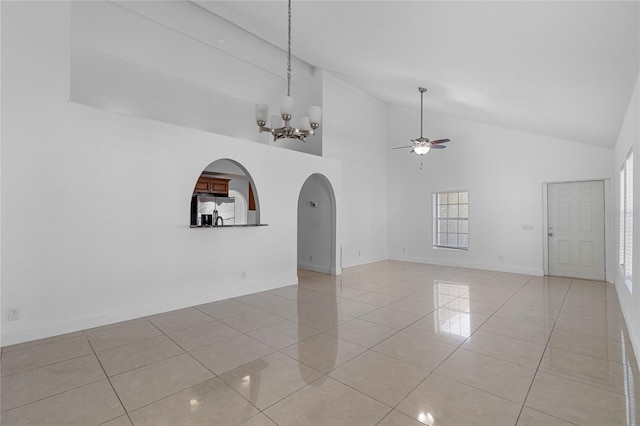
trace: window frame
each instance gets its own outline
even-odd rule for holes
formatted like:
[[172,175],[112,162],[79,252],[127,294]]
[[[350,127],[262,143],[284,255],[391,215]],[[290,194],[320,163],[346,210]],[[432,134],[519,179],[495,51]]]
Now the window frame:
[[[440,250],[455,250],[468,251],[470,246],[470,242],[469,238],[470,234],[469,222],[470,212],[470,207],[469,190],[463,189],[459,190],[436,191],[432,193],[432,223],[433,229],[432,248]],[[461,193],[466,193],[467,203],[457,203],[458,206],[463,205],[467,205],[467,214],[465,218],[455,217],[450,217],[447,213],[447,217],[440,217],[439,210],[440,205],[438,199],[438,195],[443,195],[456,194],[457,192],[459,198]],[[463,234],[467,236],[467,242],[466,246],[461,246],[459,240],[457,245],[449,245],[447,240],[447,244],[439,244],[439,234],[438,223],[440,220],[444,220],[448,221],[453,220],[458,221],[457,232],[450,232],[458,235]],[[459,225],[461,221],[466,221],[467,225],[467,233],[461,233]],[[451,234],[447,229],[446,235]],[[451,205],[447,203],[446,206]]]
[[625,217],[626,195],[626,173],[625,168],[626,158],[620,170],[619,185],[620,185],[619,198],[619,210],[618,214],[619,224],[619,261],[619,265],[622,271],[624,270],[625,257]]
[[623,280],[631,293],[633,289],[633,249],[634,205],[633,193],[634,165],[633,150],[630,150],[622,164],[620,171],[620,195],[619,230],[619,265]]

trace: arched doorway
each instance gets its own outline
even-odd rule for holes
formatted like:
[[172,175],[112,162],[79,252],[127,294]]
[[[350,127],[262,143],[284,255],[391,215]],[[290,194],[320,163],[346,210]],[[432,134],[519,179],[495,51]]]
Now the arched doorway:
[[336,275],[337,271],[336,266],[336,201],[332,185],[323,174],[313,174],[306,180],[301,189],[298,201],[298,268]]

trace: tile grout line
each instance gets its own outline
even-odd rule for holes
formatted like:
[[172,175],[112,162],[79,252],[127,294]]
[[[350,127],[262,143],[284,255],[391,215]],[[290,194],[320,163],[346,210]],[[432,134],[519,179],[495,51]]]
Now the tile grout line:
[[[381,421],[392,412],[397,409],[398,406],[414,391],[425,381],[433,374],[437,374],[439,373],[435,373],[435,368],[436,369],[441,365],[458,350],[462,347],[461,346],[468,338],[461,342],[457,345],[451,345],[457,347],[439,363],[436,365],[434,369],[429,372],[429,374],[414,387],[396,404],[392,407],[391,411],[386,414],[380,421]],[[382,341],[377,344],[379,344],[389,339],[400,332],[409,327],[416,322],[417,322],[425,318],[444,306],[444,305],[437,308],[433,311],[417,320],[413,323],[408,325],[402,329]],[[499,396],[478,388],[476,388],[472,386],[465,383],[462,383],[455,380],[448,378],[451,380],[455,381],[464,385],[469,386],[483,392],[486,392],[493,395],[503,399],[506,399],[504,398]],[[488,316],[486,320],[481,323],[480,324],[476,330],[477,331],[493,314],[492,314]],[[372,351],[378,353],[372,348],[367,349],[367,351],[363,352],[363,353],[356,356],[356,357],[361,355],[367,352],[368,351]],[[426,337],[424,337],[425,339],[436,342],[441,343],[443,343],[434,339],[430,339]],[[475,288],[479,287],[491,278],[490,278],[477,285]],[[403,362],[405,361],[398,360],[393,357],[389,357],[396,360],[396,361]],[[502,307],[509,300],[507,299],[500,307]],[[453,300],[458,299],[462,296],[460,295]],[[463,294],[468,294],[468,292],[467,292]],[[520,288],[524,287],[525,284]],[[398,411],[402,413],[402,412],[398,410]],[[407,333],[409,332],[404,332]],[[378,345],[373,345],[376,346]],[[442,376],[445,377],[447,376]],[[333,379],[336,380],[338,379]]]
[[[130,423],[133,425],[133,421],[131,419],[127,410],[124,405],[111,380],[103,366],[102,363],[88,337],[87,336],[87,340],[92,350],[94,355],[100,366],[112,390],[113,391]],[[106,420],[109,421],[111,420]]]
[[[275,350],[273,352],[241,365],[219,375],[213,371],[196,358],[188,351],[177,342],[176,342],[169,336],[166,333],[165,336],[171,340],[188,354],[195,361],[213,374],[215,378],[219,379],[222,383],[244,400],[246,401],[257,410],[259,414],[261,413],[266,416],[264,412],[253,403],[247,399],[221,377],[223,375],[238,368],[242,367],[266,356],[275,353],[280,353],[280,351],[267,345],[266,345]],[[241,333],[240,335],[228,337],[219,341],[220,342],[228,340],[234,337],[237,337],[241,335],[245,336],[260,343],[265,344],[252,337],[247,335],[247,333],[241,331],[234,328],[235,330]],[[174,395],[180,392],[184,391],[184,389],[179,391],[155,401],[148,404],[144,406],[145,407]],[[296,392],[302,388],[297,390],[279,400],[271,405],[274,405],[281,400],[291,395]],[[257,414],[247,419],[242,422],[244,422],[258,415]],[[209,345],[206,345],[199,348],[196,348],[192,350],[200,349]],[[229,324],[224,324],[232,328]],[[138,410],[144,407],[141,407],[136,409]],[[210,344],[218,343],[219,342],[214,342]],[[210,379],[204,381],[198,383],[202,383]],[[313,367],[307,366],[311,369]],[[252,330],[248,332],[256,331]],[[195,386],[193,385],[188,387]],[[268,327],[268,325],[264,327]]]
[[[336,381],[352,389],[357,392],[383,404],[385,406],[389,407],[389,405],[378,400],[359,390],[354,388],[347,384],[342,382],[339,380],[330,376],[329,374],[334,371],[341,366],[362,355],[370,351],[377,353],[373,348],[378,345],[386,341],[395,336],[401,332],[405,332],[406,329],[417,322],[427,317],[432,314],[439,309],[446,307],[446,304],[442,306],[439,306],[435,309],[427,314],[421,316],[414,321],[400,329],[395,329],[395,332],[374,345],[370,347],[365,347],[363,352],[347,360],[338,366],[329,371],[324,373],[320,370],[321,376],[317,379],[313,381],[283,397],[269,406],[262,410],[252,404],[251,401],[247,401],[258,410],[258,412],[264,415],[269,418],[264,412],[264,411],[299,391],[305,388],[311,384],[323,378],[328,378]],[[245,332],[241,330],[239,330],[205,312],[193,306],[183,309],[194,309],[204,314],[213,319],[213,321],[209,321],[208,323],[215,321],[218,321],[223,324],[237,331],[242,335],[259,342],[268,346],[273,350],[270,354],[278,353],[286,356],[296,361],[303,365],[306,365],[314,371],[318,371],[313,366],[305,364],[305,363],[283,352],[282,351],[292,346],[304,341],[311,339],[320,334],[324,334],[328,335],[327,331],[340,326],[340,324],[336,325],[336,326],[324,331],[315,330],[319,332],[313,336],[303,339],[284,347],[280,349],[273,347],[267,343],[261,342],[249,335],[249,333],[268,327],[274,324],[268,324],[264,326],[259,327],[253,330],[249,330]],[[139,318],[144,319],[154,327],[159,330],[161,334],[147,338],[109,348],[105,349],[101,352],[117,348],[131,344],[152,339],[160,336],[164,336],[168,339],[175,344],[193,359],[202,366],[213,374],[215,378],[220,378],[221,382],[232,389],[240,396],[245,400],[246,399],[236,391],[226,382],[218,375],[196,359],[193,355],[174,340],[166,333],[158,328],[153,322],[146,317],[141,317]],[[471,335],[456,346],[454,350],[436,366],[434,370],[438,368],[443,363],[455,352],[459,350],[466,341],[474,334],[491,318],[495,316],[496,312],[504,306],[529,283],[535,278],[531,277],[528,281],[523,284],[510,296],[492,313],[483,321],[482,321]],[[559,314],[553,320],[553,325],[549,334],[547,337],[546,343],[544,347],[543,355],[538,363],[538,366],[535,371],[531,382],[525,396],[525,400],[521,405],[517,420],[519,420],[521,414],[524,408],[526,400],[528,397],[540,367],[542,363],[542,359],[547,349],[548,351],[551,335],[555,329]],[[131,421],[129,413],[124,406],[120,398],[112,384],[110,379],[107,375],[103,365],[99,358],[95,349],[89,340],[90,334],[86,334],[86,330],[82,330],[83,334],[87,340],[92,351],[94,356],[95,356],[112,388],[129,419]],[[419,386],[432,375],[436,371],[429,371],[426,377],[422,380],[406,395],[383,416],[380,421],[381,421],[400,405],[407,397],[410,394]],[[257,307],[239,300],[235,300],[235,298],[224,300],[233,300],[238,303],[245,305],[250,308],[273,315],[275,315],[260,307]],[[565,302],[569,294],[573,281],[571,281],[565,293],[560,309],[561,309]],[[383,325],[361,318],[368,314],[366,313],[356,317],[352,317],[351,320],[356,319],[360,319],[371,324],[376,325]],[[60,393],[48,396],[39,400],[38,401],[49,398],[53,396],[68,392],[75,389],[92,384],[90,383],[70,389]],[[492,277],[488,278],[481,283],[474,286],[471,290],[479,288],[484,285],[494,277],[499,275],[498,273]],[[183,389],[168,396],[161,398],[142,407],[137,408],[137,410],[174,395],[185,390]],[[395,311],[400,312],[406,313],[406,312],[391,308],[388,308],[389,304],[381,306],[371,305],[376,307],[372,312],[380,309],[384,307],[391,309]],[[485,288],[495,287],[496,291],[500,291],[509,290],[509,287],[493,286],[489,285]],[[324,310],[324,311],[328,310],[328,306],[323,306],[321,307],[313,305],[308,305],[315,309]],[[202,325],[203,324],[198,324],[193,326],[181,328],[176,330],[170,331],[173,332],[184,330]],[[279,295],[271,294],[274,296],[282,298],[284,300],[289,300],[298,304],[297,300],[289,299],[285,297]],[[375,290],[366,291],[362,294],[357,296],[358,297],[368,294],[375,293],[377,289],[373,289]],[[60,361],[58,362],[63,362],[69,360],[78,358],[84,356],[90,355],[91,354],[86,354]],[[245,365],[255,361],[255,360],[249,362],[234,368],[228,371],[232,371],[238,368],[241,368]],[[51,343],[58,341],[61,341],[80,336],[71,336],[64,339],[54,340]],[[361,302],[348,298],[342,297],[340,296],[341,299],[348,300],[361,303],[367,303],[365,302]],[[307,289],[296,286],[300,291],[300,289],[307,290],[311,292],[315,292],[315,290],[308,288]],[[399,298],[398,300],[409,299],[410,301],[411,295]],[[282,321],[279,321],[275,324],[283,322],[291,320],[291,318],[283,318]],[[28,346],[24,348],[16,349],[15,350],[27,349],[32,347],[36,347],[40,345],[34,345],[32,346]],[[220,340],[220,342],[230,339],[238,336],[233,336]],[[458,294],[452,301],[459,299],[463,296]],[[431,341],[438,342],[437,340],[422,336],[426,339]],[[156,363],[152,362],[137,368],[141,368]],[[10,351],[6,352],[3,348],[2,355],[6,355]],[[320,292],[316,292],[317,294],[325,296],[327,294]],[[23,372],[18,372],[5,377],[10,377],[16,374],[19,374]],[[132,369],[118,374],[123,374],[127,372],[135,370],[136,369]],[[479,389],[480,391],[492,394],[492,393],[485,390]],[[501,360],[500,358],[496,358],[489,355],[485,355],[496,359]],[[19,407],[15,407],[6,411],[10,411]],[[28,405],[37,401],[34,401],[27,404],[20,406]],[[469,386],[473,388],[473,386],[463,383],[464,385]],[[264,291],[268,295],[270,290]],[[41,367],[58,363],[47,364]],[[361,347],[359,344],[352,343],[355,345]],[[262,358],[265,356],[270,355],[268,354],[256,359]],[[339,336],[333,336],[337,339],[339,339]],[[175,357],[183,354],[179,354],[174,356]],[[46,342],[42,344],[50,343],[51,342]],[[397,361],[403,362],[405,361],[398,360]],[[503,360],[501,361],[507,362],[511,362]],[[26,370],[24,372],[27,372],[31,370]],[[174,357],[164,358],[169,359]],[[505,398],[495,395],[500,398]],[[450,300],[447,304],[452,302]],[[519,365],[521,364],[511,363],[514,364]],[[420,292],[419,290],[414,293]],[[361,290],[356,288],[355,290]],[[468,292],[464,294],[470,294]],[[500,318],[499,316],[494,318]],[[395,327],[389,327],[393,329]],[[508,337],[507,335],[502,337]],[[192,350],[200,349],[196,348]],[[449,380],[457,381],[453,379]],[[540,410],[535,410],[540,412]],[[382,355],[389,356],[384,354]],[[390,286],[393,284],[389,284]],[[217,301],[211,302],[213,303]],[[163,360],[159,360],[158,362]],[[190,387],[195,385],[191,385]],[[494,333],[488,332],[494,334]]]
[[[516,404],[521,405],[520,412],[521,412],[528,395],[528,391],[522,404],[516,402],[495,394],[484,389],[481,389],[477,387],[440,374],[435,371],[438,368],[448,360],[456,351],[460,350],[462,345],[467,341],[490,319],[494,316],[497,311],[507,304],[509,300],[515,296],[518,292],[534,279],[533,275],[532,277],[520,286],[520,288],[504,301],[495,312],[488,316],[486,320],[481,323],[471,335],[457,346],[455,350],[450,353],[446,358],[435,367],[431,374],[420,383],[425,381],[432,374],[436,374],[463,385],[471,387],[478,390]],[[491,279],[485,281],[474,288],[478,288],[484,284]],[[520,414],[519,412],[516,422],[518,421]],[[493,357],[492,358],[500,360],[500,359]],[[535,372],[532,381],[535,377]],[[501,361],[508,362],[508,361],[501,360]],[[511,364],[518,365],[518,364],[511,363]]]
[[[407,415],[403,412],[396,408],[404,401],[423,383],[433,374],[435,370],[447,360],[453,353],[457,351],[460,347],[467,339],[466,339],[459,344],[458,344],[454,350],[448,355],[429,372],[429,374],[414,387],[394,406],[393,406],[391,411],[384,416],[378,423],[382,422],[387,416],[395,410],[401,413]],[[489,279],[488,279],[479,284],[476,287],[480,286]],[[434,312],[435,310],[429,314],[425,315],[422,319]],[[402,331],[410,326],[410,325],[401,330]],[[483,322],[478,328],[485,323]],[[464,293],[468,295],[468,292]],[[460,298],[461,295],[457,297]],[[485,322],[489,319],[487,318]],[[427,338],[425,339],[432,340]],[[413,417],[409,416],[410,417],[413,419]],[[433,340],[434,342],[437,340]],[[390,357],[394,359],[396,358]]]
[[28,373],[28,372],[42,368],[48,367],[68,361],[74,360],[80,358],[91,355],[94,352],[90,352],[81,355],[77,355],[61,360],[41,365],[31,368],[13,373],[0,377],[0,380],[15,376],[21,374]]
[[[214,375],[213,379],[217,378],[221,380],[225,385],[227,385],[218,375],[203,364],[193,356],[190,352],[185,349],[171,338],[168,334],[161,330],[154,324],[148,320],[154,327],[160,331],[163,335],[174,343],[180,348],[184,351],[183,353],[158,361],[147,364],[128,371],[133,371],[150,365],[158,362],[177,357],[185,354],[189,355],[192,359]],[[194,386],[205,382],[212,379],[207,379],[200,382],[194,384],[165,396],[149,403],[139,407],[130,412],[134,412],[158,402],[166,399]],[[130,413],[124,406],[121,401],[121,403],[132,424],[134,424],[129,415]],[[221,341],[229,339],[228,338],[221,340]],[[234,392],[236,391],[229,386]],[[255,405],[254,407],[260,411]],[[180,331],[179,329],[175,331]],[[251,402],[249,402],[252,406]],[[209,314],[204,313],[207,315]],[[195,348],[198,349],[200,348]],[[115,393],[115,388],[114,391]],[[117,396],[117,391],[116,394]],[[119,396],[118,397],[120,400]]]
[[2,411],[2,413],[7,413],[16,409],[28,406],[29,405],[60,395],[73,391],[86,386],[92,385],[101,381],[105,379],[100,379],[95,381],[71,388],[64,391],[55,393],[24,404],[8,409]]
[[[0,348],[2,351],[0,354],[0,358],[1,358],[8,354],[12,352],[33,348],[44,345],[50,343],[58,342],[69,339],[84,336],[84,330],[79,330],[79,331],[68,333],[64,333],[67,334],[82,333],[75,336],[69,336],[62,338],[40,343],[37,343],[20,348],[8,349],[14,346],[23,344],[31,342],[26,342],[18,343],[14,345],[5,346]],[[39,340],[43,340],[48,338],[38,339]],[[53,337],[58,337],[56,336],[50,336]]]
[[534,383],[537,377],[544,358],[544,356],[548,349],[550,340],[556,325],[561,310],[569,293],[573,280],[571,280],[560,305],[558,309],[558,314],[554,320],[545,345],[545,348],[541,357],[530,384],[526,394],[521,408],[516,421],[517,422],[521,416],[530,393]]
[[[185,352],[157,361],[146,364],[126,371],[127,372],[119,373],[118,375],[141,369],[150,365],[186,354],[190,356],[195,361],[213,374],[215,379],[219,376],[205,366],[203,364],[176,342],[166,333],[157,326],[152,322],[145,317],[141,317],[148,321],[151,325],[157,329],[160,333],[174,343],[181,349]],[[184,388],[179,390],[159,399],[139,407],[130,412],[134,412],[148,406],[181,392],[193,386],[193,385]],[[121,401],[120,401],[127,415],[132,424],[134,424],[129,415],[131,413],[125,408]],[[195,385],[202,383],[211,379],[207,379],[197,383]],[[108,379],[113,389],[113,385],[111,382],[111,378],[107,376]],[[120,398],[114,387],[114,391],[119,399],[120,400]],[[203,312],[205,315],[209,315]],[[159,337],[159,335],[153,337]]]

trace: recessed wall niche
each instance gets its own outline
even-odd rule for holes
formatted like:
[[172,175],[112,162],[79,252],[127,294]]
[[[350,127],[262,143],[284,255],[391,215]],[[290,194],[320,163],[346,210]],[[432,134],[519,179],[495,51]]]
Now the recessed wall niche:
[[247,226],[261,226],[260,219],[259,199],[253,179],[245,167],[238,162],[230,159],[220,159],[211,163],[204,169],[193,187],[190,210],[190,227],[195,228]]

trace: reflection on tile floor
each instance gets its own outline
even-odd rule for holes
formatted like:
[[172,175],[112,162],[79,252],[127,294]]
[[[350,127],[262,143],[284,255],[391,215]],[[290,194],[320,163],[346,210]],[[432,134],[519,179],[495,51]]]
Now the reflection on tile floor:
[[503,273],[391,261],[385,261],[346,269],[340,277],[299,270],[299,285],[291,286],[3,348],[0,361],[1,425],[186,425],[405,425],[628,425],[640,423],[639,371],[613,287],[604,283]]

